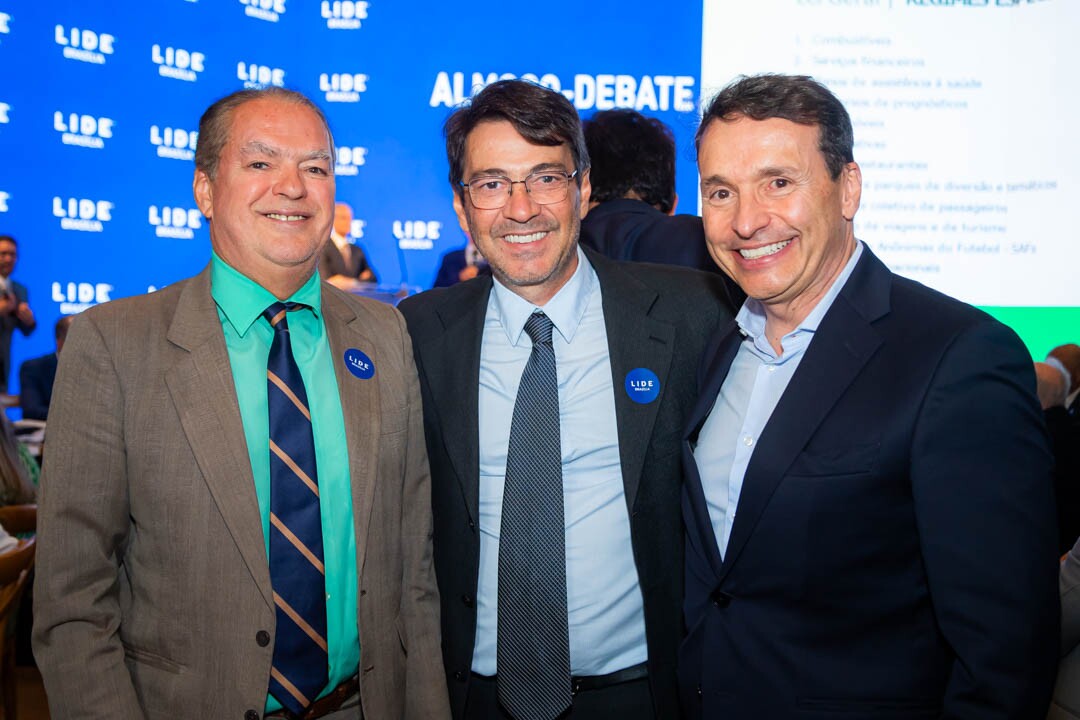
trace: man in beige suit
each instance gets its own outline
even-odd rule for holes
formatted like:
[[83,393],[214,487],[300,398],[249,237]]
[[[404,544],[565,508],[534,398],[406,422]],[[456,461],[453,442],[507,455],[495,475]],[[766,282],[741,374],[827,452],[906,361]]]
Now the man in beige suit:
[[[203,273],[155,293],[97,306],[75,320],[60,362],[52,408],[40,511],[34,645],[54,718],[325,718],[423,719],[449,717],[439,635],[438,600],[431,562],[430,490],[418,386],[409,339],[400,316],[387,306],[355,298],[320,282],[315,267],[334,214],[333,144],[322,112],[301,94],[271,88],[238,92],[211,105],[201,120],[193,193],[209,224],[214,256]],[[306,405],[290,397],[310,421],[306,434],[317,464],[314,532],[322,538],[321,556],[310,563],[325,576],[325,638],[306,617],[291,616],[282,597],[297,590],[293,577],[274,572],[273,532],[282,531],[269,492],[279,492],[273,409],[267,364],[284,334],[305,389]],[[289,681],[283,637],[299,628],[324,652],[326,686],[309,695]],[[268,305],[289,301],[285,333]]]

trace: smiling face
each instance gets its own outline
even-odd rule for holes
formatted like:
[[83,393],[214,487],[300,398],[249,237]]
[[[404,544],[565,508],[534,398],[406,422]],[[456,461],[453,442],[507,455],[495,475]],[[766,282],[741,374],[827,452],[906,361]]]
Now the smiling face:
[[329,236],[334,214],[334,182],[331,139],[323,122],[314,111],[302,105],[277,98],[261,98],[244,103],[233,110],[227,140],[222,149],[213,179],[200,169],[195,172],[194,192],[199,208],[210,221],[211,242],[215,251],[231,266],[282,299],[300,287],[313,274],[319,251]]
[[[460,223],[489,264],[495,277],[515,293],[536,305],[543,305],[569,280],[577,266],[577,242],[580,229],[580,219],[586,210],[590,193],[588,174],[585,170],[580,188],[572,179],[565,200],[544,206],[536,203],[521,184],[514,184],[511,196],[502,208],[491,210],[478,209],[471,202],[468,190],[455,193],[454,206]],[[545,146],[531,143],[519,134],[508,120],[483,121],[469,133],[465,145],[463,176],[465,182],[485,175],[502,175],[518,181],[539,170],[555,170],[571,173],[576,170],[569,145]]]
[[735,280],[749,296],[762,302],[770,323],[778,324],[782,336],[805,318],[833,283],[856,248],[852,221],[858,208],[861,190],[861,174],[856,162],[847,163],[836,180],[831,178],[819,147],[819,128],[814,125],[802,125],[778,117],[759,121],[740,116],[735,120],[713,120],[701,136],[698,157],[703,199],[703,220],[710,253],[721,268]]

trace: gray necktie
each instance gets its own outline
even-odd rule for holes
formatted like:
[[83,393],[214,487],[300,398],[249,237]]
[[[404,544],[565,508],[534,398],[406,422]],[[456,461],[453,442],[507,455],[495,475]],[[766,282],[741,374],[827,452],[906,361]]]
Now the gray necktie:
[[500,702],[515,720],[550,720],[562,714],[571,704],[571,690],[566,585],[565,542],[558,391],[551,321],[544,313],[533,313],[524,328],[535,343],[521,379],[511,425],[503,500],[498,575],[498,628],[497,661],[498,695]]

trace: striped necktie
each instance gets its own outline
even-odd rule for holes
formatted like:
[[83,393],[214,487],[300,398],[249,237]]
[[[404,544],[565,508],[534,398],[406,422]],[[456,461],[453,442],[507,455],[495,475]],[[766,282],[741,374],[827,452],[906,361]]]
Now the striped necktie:
[[306,393],[301,375],[293,355],[286,313],[292,310],[311,309],[306,304],[276,302],[262,313],[275,331],[267,366],[270,455],[270,572],[276,610],[276,633],[269,688],[271,694],[291,712],[301,715],[328,683],[328,664],[323,544],[314,440]]
[[533,313],[524,326],[534,345],[520,382],[511,423],[502,509],[498,568],[497,657],[497,688],[499,701],[515,720],[552,720],[572,705],[566,584],[565,534],[558,388],[551,321],[544,313]]

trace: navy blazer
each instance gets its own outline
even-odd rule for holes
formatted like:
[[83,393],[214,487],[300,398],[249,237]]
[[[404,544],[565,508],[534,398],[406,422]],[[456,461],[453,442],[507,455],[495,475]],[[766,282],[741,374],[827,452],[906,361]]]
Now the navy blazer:
[[1051,459],[1035,388],[1032,360],[1015,334],[980,311],[892,273],[867,249],[822,322],[759,439],[746,473],[726,555],[721,559],[692,450],[742,339],[734,323],[719,335],[703,365],[703,391],[684,437],[684,510],[687,525],[685,614],[689,633],[680,650],[680,691],[689,717],[731,720],[775,718],[1040,718],[1045,713],[1054,677],[1059,616]]
[[[658,719],[679,717],[675,669],[677,649],[682,635],[682,603],[681,428],[697,394],[696,369],[702,352],[718,326],[732,318],[718,277],[685,269],[638,263],[617,263],[586,250],[600,283],[614,389],[620,455],[634,557],[643,596],[650,686]],[[479,482],[478,385],[483,324],[493,280],[489,275],[407,298],[398,306],[408,322],[419,372],[431,474],[434,527],[434,560],[441,598],[443,652],[454,719],[463,717],[474,650],[480,539],[478,526]],[[658,399],[645,405],[632,402],[622,390],[626,373],[647,366],[659,376],[662,390]]]

